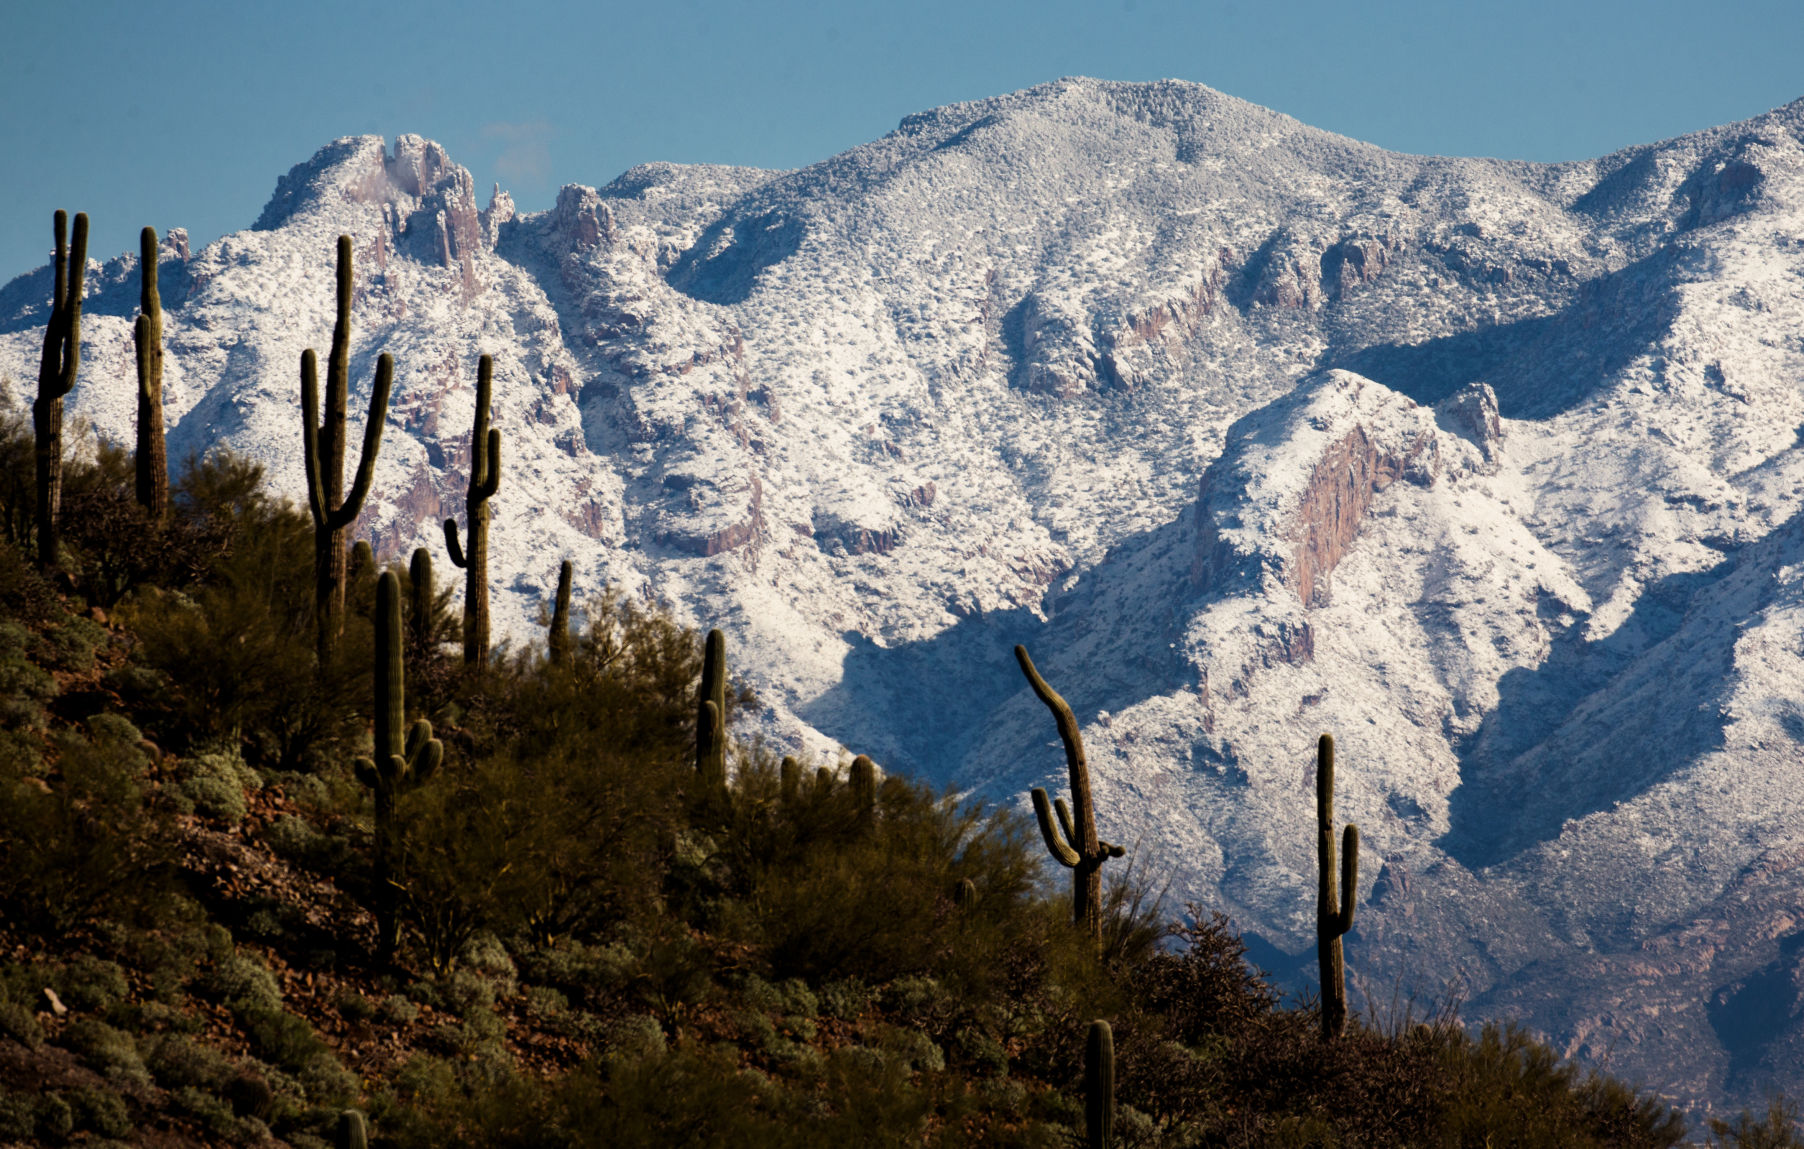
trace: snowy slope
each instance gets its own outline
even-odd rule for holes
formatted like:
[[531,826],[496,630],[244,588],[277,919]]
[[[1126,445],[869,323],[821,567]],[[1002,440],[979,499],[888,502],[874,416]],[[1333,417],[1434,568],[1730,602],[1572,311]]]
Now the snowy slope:
[[[579,584],[660,595],[691,621],[728,629],[736,663],[769,702],[761,732],[820,753],[848,744],[887,763],[1012,800],[1062,772],[1049,718],[1020,681],[1008,648],[1021,640],[1085,721],[1105,837],[1134,842],[1174,875],[1173,896],[1229,909],[1284,972],[1310,948],[1313,740],[1324,729],[1340,740],[1341,812],[1366,834],[1365,899],[1348,961],[1375,995],[1460,984],[1472,1016],[1519,1016],[1575,1052],[1687,1100],[1758,1097],[1770,1083],[1804,1089],[1804,776],[1804,522],[1804,100],[1746,122],[1573,165],[1398,156],[1195,86],[1072,80],[911,116],[886,137],[796,172],[645,164],[600,187],[566,186],[553,211],[519,216],[503,192],[479,207],[469,176],[429,140],[340,139],[285,176],[256,226],[191,254],[176,235],[164,250],[169,422],[176,455],[230,441],[298,493],[297,356],[330,340],[333,238],[351,233],[359,254],[353,408],[385,349],[399,370],[372,510],[358,528],[392,556],[437,539],[437,519],[461,510],[476,356],[492,352],[506,459],[491,556],[498,619],[522,642],[561,557],[576,560]],[[130,439],[135,255],[92,268],[83,376],[72,402],[101,435]],[[0,288],[0,372],[32,379],[49,286],[44,268]]]

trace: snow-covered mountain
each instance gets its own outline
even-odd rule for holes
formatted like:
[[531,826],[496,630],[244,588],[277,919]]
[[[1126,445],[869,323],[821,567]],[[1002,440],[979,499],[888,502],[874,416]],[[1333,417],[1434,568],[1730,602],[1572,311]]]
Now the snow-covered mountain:
[[[461,509],[477,355],[496,355],[496,420],[507,442],[491,555],[498,619],[522,642],[564,556],[591,592],[608,583],[664,598],[689,620],[729,631],[735,664],[768,700],[762,733],[824,754],[842,743],[908,770],[1016,801],[1034,784],[1064,785],[1052,723],[1015,671],[1009,647],[1022,640],[1085,722],[1103,831],[1174,873],[1173,897],[1231,911],[1270,965],[1307,976],[1313,934],[1313,741],[1338,735],[1341,812],[1365,833],[1364,896],[1348,962],[1372,999],[1458,987],[1469,1017],[1518,1017],[1570,1051],[1681,1099],[1722,1101],[1804,1084],[1804,100],[1743,123],[1573,164],[1399,156],[1196,86],[1071,80],[910,116],[886,137],[794,173],[650,163],[524,216],[501,191],[480,208],[468,173],[421,137],[339,139],[287,174],[255,226],[193,253],[175,232],[163,253],[168,415],[174,457],[229,441],[299,493],[298,356],[330,340],[334,237],[349,232],[358,247],[353,389],[365,397],[378,352],[394,354],[398,377],[371,510],[358,529],[395,557],[438,540],[438,519]],[[135,255],[92,269],[75,408],[104,436],[131,438]],[[0,288],[0,368],[28,389],[50,292],[45,268]]]

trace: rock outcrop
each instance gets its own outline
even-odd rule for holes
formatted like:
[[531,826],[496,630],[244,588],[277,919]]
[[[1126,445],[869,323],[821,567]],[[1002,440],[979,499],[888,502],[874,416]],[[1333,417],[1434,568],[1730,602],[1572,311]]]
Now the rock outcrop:
[[1229,427],[1223,453],[1204,474],[1196,507],[1197,538],[1191,578],[1200,588],[1224,594],[1236,586],[1265,589],[1274,582],[1288,588],[1305,607],[1327,600],[1330,575],[1352,544],[1374,496],[1399,478],[1429,486],[1439,474],[1440,462],[1432,412],[1383,386],[1348,371],[1332,370],[1301,385],[1292,394]]

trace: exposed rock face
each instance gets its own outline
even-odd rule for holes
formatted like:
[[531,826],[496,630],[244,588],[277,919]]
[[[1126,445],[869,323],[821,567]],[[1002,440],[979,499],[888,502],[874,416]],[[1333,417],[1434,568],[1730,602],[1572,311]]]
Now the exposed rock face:
[[1201,587],[1220,591],[1232,580],[1256,587],[1274,579],[1292,591],[1305,606],[1326,601],[1329,576],[1355,539],[1374,495],[1400,477],[1428,486],[1439,474],[1440,460],[1432,414],[1404,396],[1354,374],[1336,370],[1302,385],[1289,397],[1231,426],[1223,455],[1205,472],[1196,510],[1198,528],[1192,579]]
[[1473,381],[1435,405],[1435,413],[1441,426],[1469,440],[1478,447],[1486,463],[1496,463],[1503,436],[1503,427],[1495,393],[1489,384]]

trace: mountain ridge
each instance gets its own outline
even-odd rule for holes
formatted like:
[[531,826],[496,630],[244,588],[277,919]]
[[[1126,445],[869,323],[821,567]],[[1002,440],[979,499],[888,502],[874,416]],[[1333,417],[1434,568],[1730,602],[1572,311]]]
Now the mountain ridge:
[[[500,189],[480,207],[469,175],[424,138],[345,137],[287,173],[255,227],[194,251],[166,243],[167,415],[176,454],[226,440],[267,464],[278,488],[300,490],[294,360],[330,330],[331,239],[351,233],[360,253],[351,375],[360,394],[380,350],[397,357],[395,397],[364,534],[398,558],[456,511],[477,352],[496,354],[496,420],[509,444],[493,539],[497,625],[523,639],[563,556],[577,561],[578,584],[659,595],[692,620],[724,626],[769,707],[746,731],[822,754],[846,744],[886,763],[1012,800],[1062,772],[1046,721],[1006,654],[1020,640],[1078,710],[1095,762],[1100,818],[1178,876],[1173,893],[1227,909],[1275,952],[1307,949],[1313,885],[1306,782],[1315,732],[1332,728],[1343,743],[1343,807],[1368,835],[1367,908],[1348,948],[1352,967],[1437,990],[1461,978],[1477,1015],[1525,1018],[1564,1045],[1690,1100],[1748,1097],[1798,1079],[1787,1029],[1748,1052],[1716,1029],[1708,1004],[1786,957],[1780,906],[1804,890],[1788,822],[1804,801],[1784,769],[1797,755],[1796,505],[1803,488],[1804,99],[1745,122],[1564,164],[1394,155],[1194,85],[1069,80],[906,117],[883,138],[791,173],[649,163],[598,187],[567,185],[550,211],[520,214]],[[91,275],[87,358],[71,407],[113,439],[130,437],[130,379],[134,255]],[[22,382],[34,364],[39,271],[0,287],[0,368]]]

